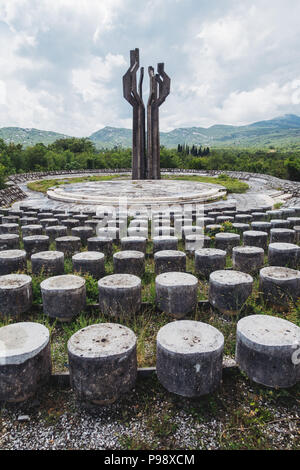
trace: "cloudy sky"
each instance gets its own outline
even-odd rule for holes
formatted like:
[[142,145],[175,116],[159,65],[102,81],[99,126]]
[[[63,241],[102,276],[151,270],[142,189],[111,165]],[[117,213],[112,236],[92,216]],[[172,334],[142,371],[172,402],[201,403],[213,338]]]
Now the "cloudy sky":
[[[140,47],[141,63],[146,68],[164,60],[166,70],[172,79],[171,94],[161,108],[161,129],[166,131],[178,127],[201,126],[207,127],[217,123],[240,125],[289,113],[300,114],[300,4],[299,0],[150,0],[0,0],[0,127],[9,126],[32,127],[84,137],[105,126],[131,127],[131,108],[122,96],[122,75],[126,72],[129,61],[129,49]],[[144,102],[148,101],[148,75],[144,87]]]

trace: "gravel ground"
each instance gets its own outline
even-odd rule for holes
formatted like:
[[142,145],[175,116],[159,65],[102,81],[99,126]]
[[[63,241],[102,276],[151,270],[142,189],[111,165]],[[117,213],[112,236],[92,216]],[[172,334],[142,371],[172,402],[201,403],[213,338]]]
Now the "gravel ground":
[[131,450],[140,449],[261,449],[296,449],[300,447],[300,385],[288,391],[273,391],[250,383],[237,369],[233,367],[224,376],[223,384],[219,391],[210,396],[192,400],[175,396],[165,391],[158,383],[155,374],[150,378],[139,379],[135,389],[118,403],[105,407],[96,408],[84,406],[76,402],[74,395],[70,390],[61,390],[49,389],[41,393],[39,398],[20,406],[12,405],[2,408],[0,416],[0,448],[13,450],[74,449],[127,449]]

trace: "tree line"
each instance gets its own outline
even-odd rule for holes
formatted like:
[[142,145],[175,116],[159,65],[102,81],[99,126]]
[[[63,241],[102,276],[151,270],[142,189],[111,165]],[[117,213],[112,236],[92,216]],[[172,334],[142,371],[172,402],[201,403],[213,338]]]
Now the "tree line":
[[[24,148],[21,144],[7,143],[0,139],[0,188],[4,187],[5,178],[10,174],[37,171],[49,171],[110,168],[114,169],[131,167],[131,150],[118,147],[110,149],[97,149],[92,141],[84,138],[69,138],[58,140],[47,146],[41,143]],[[160,151],[162,168],[183,168],[199,170],[225,170],[264,173],[282,178],[300,181],[300,150],[284,150],[268,149],[264,150],[250,149],[203,149],[195,146],[191,147],[179,145],[176,149],[169,149],[162,146]]]

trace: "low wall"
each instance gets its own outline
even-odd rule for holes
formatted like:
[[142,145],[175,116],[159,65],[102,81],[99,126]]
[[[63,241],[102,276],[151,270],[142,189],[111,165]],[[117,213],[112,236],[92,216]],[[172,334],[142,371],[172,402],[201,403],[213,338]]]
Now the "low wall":
[[21,189],[18,185],[12,185],[4,189],[0,190],[0,206],[8,206],[14,202],[16,201],[25,199],[28,196]]
[[[278,178],[271,175],[246,172],[242,172],[218,170],[202,170],[184,169],[172,168],[170,169],[162,169],[162,173],[187,174],[194,174],[214,176],[221,174],[226,174],[233,177],[244,180],[249,180],[249,178],[254,178],[266,181],[271,189],[279,189],[286,193],[292,194],[293,197],[300,197],[300,182],[295,182]],[[108,174],[131,173],[131,168],[123,169],[101,169],[79,170],[68,170],[28,173],[11,175],[9,179],[13,184],[17,184],[32,180],[40,179],[49,176],[53,177],[63,175],[98,174]]]

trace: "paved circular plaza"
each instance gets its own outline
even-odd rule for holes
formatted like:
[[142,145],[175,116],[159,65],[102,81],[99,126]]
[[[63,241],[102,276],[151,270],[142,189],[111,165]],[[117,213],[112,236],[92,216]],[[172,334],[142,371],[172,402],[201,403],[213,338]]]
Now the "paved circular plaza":
[[110,181],[88,182],[62,185],[56,188],[50,188],[47,193],[49,198],[62,202],[88,204],[115,205],[119,205],[120,199],[124,199],[128,205],[133,206],[142,204],[147,206],[155,204],[161,205],[166,204],[194,204],[203,202],[216,200],[226,195],[226,190],[222,185],[189,181],[151,180],[114,180]]

